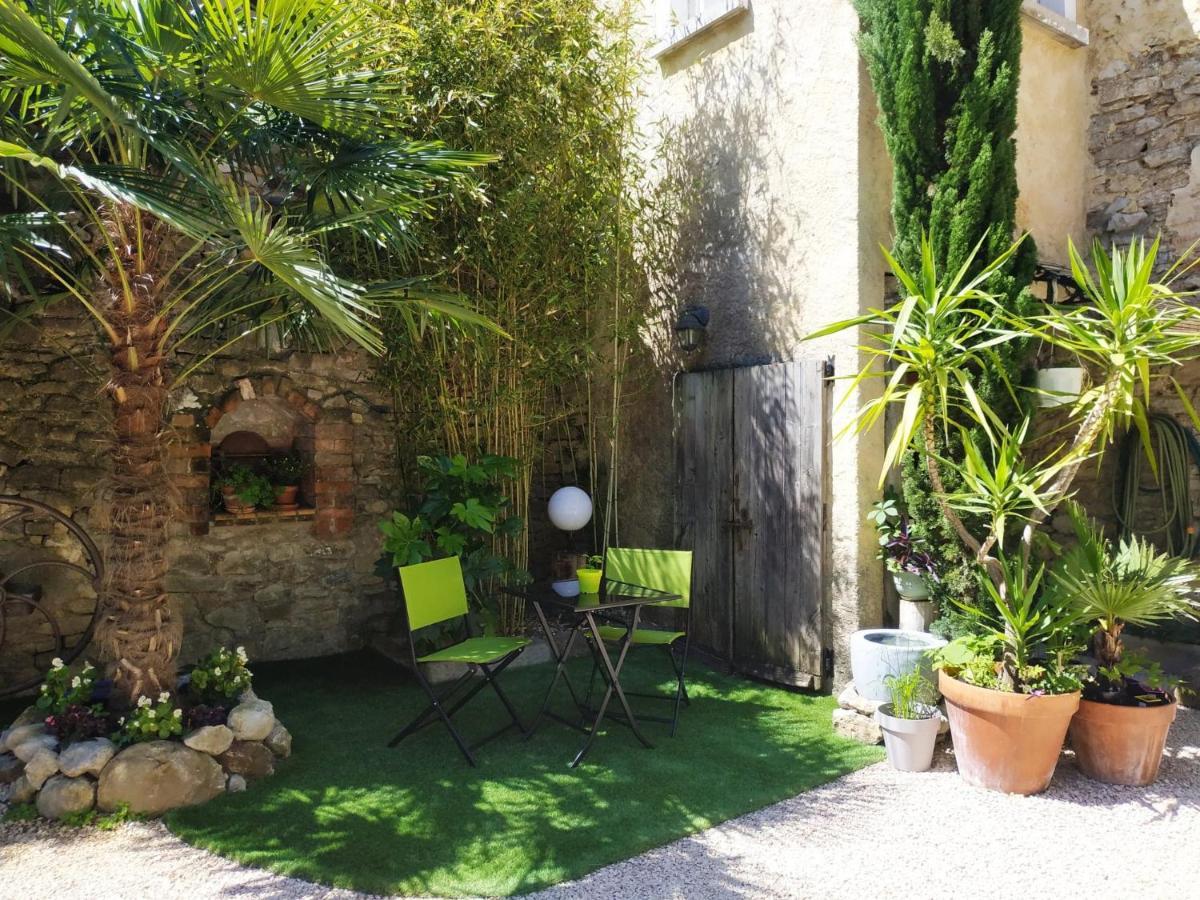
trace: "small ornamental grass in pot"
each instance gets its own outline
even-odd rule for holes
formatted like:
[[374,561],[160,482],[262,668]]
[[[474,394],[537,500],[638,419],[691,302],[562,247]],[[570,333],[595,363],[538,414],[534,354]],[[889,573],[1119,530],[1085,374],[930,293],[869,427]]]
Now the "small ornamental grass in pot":
[[919,667],[903,675],[887,677],[886,681],[891,701],[880,706],[876,711],[875,718],[883,733],[889,763],[899,771],[924,772],[931,768],[934,749],[941,723],[940,713],[936,705],[936,690]]
[[[919,269],[914,273],[885,253],[900,286],[901,299],[893,305],[826,327],[812,338],[851,328],[864,331],[867,361],[844,396],[857,398],[854,388],[866,378],[882,378],[883,389],[860,407],[853,427],[863,431],[897,413],[885,451],[880,483],[909,451],[920,454],[941,513],[969,553],[981,588],[976,598],[958,598],[974,632],[939,651],[939,690],[945,699],[959,773],[972,784],[1012,793],[1035,794],[1049,785],[1072,717],[1078,708],[1084,670],[1074,662],[1082,647],[1076,635],[1084,616],[1080,607],[1046,585],[1044,564],[1038,561],[1039,529],[1070,494],[1075,475],[1120,429],[1135,428],[1149,447],[1147,401],[1161,384],[1177,392],[1199,429],[1200,421],[1171,372],[1200,354],[1200,310],[1170,288],[1172,279],[1186,270],[1184,259],[1156,279],[1157,240],[1148,249],[1142,240],[1108,253],[1095,243],[1090,272],[1073,244],[1068,242],[1072,273],[1085,302],[1062,307],[1044,302],[1028,313],[987,290],[994,276],[1008,276],[1020,240],[987,265],[975,260],[986,234],[956,272],[937,272],[932,240],[922,238]],[[1060,408],[1051,440],[1039,441],[1031,424],[1037,390],[1010,383],[994,355],[1001,345],[1025,346],[1036,340],[1087,369],[1094,377],[1072,405]],[[983,373],[1002,388],[991,402],[975,390]],[[1007,396],[1012,408],[994,409],[992,403]],[[944,476],[951,471],[957,476],[951,489]]]
[[1068,506],[1077,542],[1054,570],[1056,588],[1066,601],[1074,603],[1084,619],[1095,627],[1091,642],[1093,662],[1083,689],[1083,699],[1069,729],[1071,743],[1083,774],[1102,782],[1126,785],[1147,785],[1156,779],[1169,728],[1176,716],[1177,706],[1171,691],[1173,680],[1163,676],[1160,665],[1125,650],[1121,636],[1126,625],[1147,626],[1176,617],[1195,618],[1200,607],[1195,598],[1200,570],[1193,562],[1159,553],[1150,543],[1136,537],[1125,538],[1114,546],[1074,502]]

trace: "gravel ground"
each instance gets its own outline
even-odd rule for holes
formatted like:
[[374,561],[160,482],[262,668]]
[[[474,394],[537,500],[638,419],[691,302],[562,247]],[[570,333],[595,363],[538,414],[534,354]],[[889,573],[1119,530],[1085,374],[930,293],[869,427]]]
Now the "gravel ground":
[[[820,898],[992,896],[1002,893],[1020,899],[1125,896],[1169,900],[1198,897],[1194,854],[1200,845],[1200,712],[1181,710],[1171,734],[1159,781],[1146,789],[1108,787],[1082,778],[1068,753],[1047,793],[1028,799],[969,788],[956,776],[950,754],[940,755],[934,772],[918,775],[896,773],[883,764],[863,769],[823,787],[540,894],[541,898]],[[321,900],[364,897],[242,867],[179,842],[157,823],[135,823],[109,833],[29,825],[0,826],[0,900],[111,898]]]

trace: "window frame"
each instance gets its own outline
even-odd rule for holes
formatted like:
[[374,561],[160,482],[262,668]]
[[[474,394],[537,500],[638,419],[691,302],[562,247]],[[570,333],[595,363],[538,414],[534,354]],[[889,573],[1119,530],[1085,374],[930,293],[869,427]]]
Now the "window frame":
[[659,0],[658,43],[652,52],[655,58],[672,53],[718,25],[731,20],[750,11],[752,0],[705,0],[705,10],[685,21],[674,22],[676,0]]

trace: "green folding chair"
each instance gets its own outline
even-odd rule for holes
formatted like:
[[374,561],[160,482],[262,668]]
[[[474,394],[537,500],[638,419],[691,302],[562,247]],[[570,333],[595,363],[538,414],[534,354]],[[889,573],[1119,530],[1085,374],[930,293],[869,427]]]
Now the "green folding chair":
[[[690,599],[692,575],[692,551],[682,551],[623,548],[609,548],[606,554],[604,575],[609,580],[639,585],[679,595],[681,600],[659,603],[654,606],[681,608],[687,612],[684,630],[677,631],[649,628],[637,628],[630,636],[631,647],[660,647],[666,651],[676,676],[676,689],[672,696],[625,691],[627,695],[674,702],[671,718],[638,715],[639,719],[669,723],[671,737],[676,733],[681,703],[690,705],[685,684],[685,672],[688,650],[688,631],[690,627]],[[606,624],[598,629],[602,639],[608,642],[618,642],[626,638],[627,629]],[[594,664],[592,676],[594,681],[596,669]]]
[[[420,657],[416,656],[414,633],[417,629],[462,618],[469,632],[468,605],[460,558],[452,557],[398,568],[410,637],[409,644],[416,678],[430,699],[430,705],[389,742],[388,747],[394,747],[409,736],[440,718],[471,766],[477,765],[472,751],[515,727],[524,735],[528,734],[513,706],[495,679],[530,644],[526,638],[498,637],[469,637],[456,644]],[[512,718],[509,724],[469,746],[450,719],[489,683]],[[469,670],[444,693],[437,695],[422,673],[420,663],[464,663]],[[477,671],[483,678],[451,706],[446,706],[473,678]]]

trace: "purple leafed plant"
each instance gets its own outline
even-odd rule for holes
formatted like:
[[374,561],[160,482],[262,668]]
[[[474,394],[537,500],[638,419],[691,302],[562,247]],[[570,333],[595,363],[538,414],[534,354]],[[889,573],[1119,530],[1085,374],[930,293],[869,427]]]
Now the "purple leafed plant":
[[45,722],[47,730],[56,736],[63,745],[108,735],[112,729],[110,720],[100,707],[91,707],[79,704],[70,704],[60,713],[47,716]]
[[935,581],[937,580],[936,566],[932,557],[927,551],[920,549],[923,540],[912,536],[907,519],[901,518],[896,530],[882,547],[884,557],[894,570],[928,577]]

